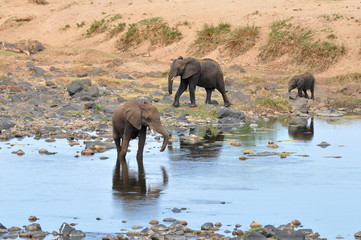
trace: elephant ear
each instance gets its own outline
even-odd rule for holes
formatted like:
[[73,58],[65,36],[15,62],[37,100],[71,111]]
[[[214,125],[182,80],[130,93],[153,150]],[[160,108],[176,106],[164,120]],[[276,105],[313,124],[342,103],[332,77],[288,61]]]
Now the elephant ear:
[[126,108],[125,109],[125,116],[128,121],[137,129],[140,130],[142,126],[141,117],[141,111],[140,107],[132,105]]
[[200,63],[195,60],[190,60],[190,61],[186,63],[186,66],[183,73],[182,78],[182,79],[186,79],[192,76],[200,71]]

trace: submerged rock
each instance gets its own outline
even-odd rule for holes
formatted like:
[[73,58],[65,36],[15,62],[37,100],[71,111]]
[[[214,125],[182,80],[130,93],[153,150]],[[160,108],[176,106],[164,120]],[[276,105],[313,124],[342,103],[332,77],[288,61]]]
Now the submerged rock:
[[323,141],[320,143],[316,145],[319,146],[323,148],[325,148],[331,145],[331,144],[328,143],[324,141]]

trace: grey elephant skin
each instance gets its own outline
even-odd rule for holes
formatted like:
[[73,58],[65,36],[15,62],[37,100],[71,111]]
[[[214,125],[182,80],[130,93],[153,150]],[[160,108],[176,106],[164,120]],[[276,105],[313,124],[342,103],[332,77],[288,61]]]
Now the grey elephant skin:
[[196,59],[191,57],[183,59],[183,57],[178,57],[180,58],[174,60],[171,65],[168,77],[168,88],[169,94],[172,94],[172,89],[173,81],[176,76],[180,76],[181,80],[180,85],[175,95],[173,106],[178,107],[179,105],[179,98],[188,87],[189,86],[190,99],[191,103],[190,107],[196,107],[195,94],[196,85],[205,88],[206,92],[206,104],[212,104],[211,95],[215,88],[221,93],[224,101],[224,106],[229,107],[231,104],[226,94],[224,78],[223,73],[219,64],[215,61],[211,59]]
[[160,119],[160,115],[156,107],[152,105],[149,101],[143,101],[132,99],[122,104],[115,109],[112,119],[113,125],[113,136],[117,150],[117,164],[119,165],[123,162],[125,162],[125,158],[130,140],[139,137],[138,144],[137,159],[139,171],[144,171],[143,166],[143,154],[146,137],[147,128],[153,129],[164,136],[164,140],[160,152],[164,151],[169,141],[169,134],[162,124]]
[[298,97],[303,97],[303,93],[304,93],[304,97],[309,98],[308,93],[307,95],[307,90],[310,90],[311,94],[311,99],[314,99],[314,93],[315,79],[311,73],[306,72],[306,73],[299,75],[294,76],[289,82],[288,87],[288,92],[290,93],[293,89],[297,88],[298,90]]

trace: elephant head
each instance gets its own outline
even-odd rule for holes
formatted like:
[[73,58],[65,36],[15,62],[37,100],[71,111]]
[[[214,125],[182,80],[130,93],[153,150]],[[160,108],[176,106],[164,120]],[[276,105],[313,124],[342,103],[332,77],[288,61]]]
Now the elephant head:
[[168,88],[169,94],[172,94],[172,89],[173,81],[176,76],[181,76],[182,79],[186,79],[190,77],[199,72],[200,72],[201,68],[200,64],[196,59],[190,58],[182,59],[184,58],[180,56],[172,62],[169,73],[168,78]]
[[[156,107],[152,105],[149,101],[139,101],[134,99],[128,101],[124,106],[123,110],[125,114],[125,118],[137,129],[140,130],[144,126],[148,127],[151,129],[156,131],[161,134],[164,138],[162,146],[160,150],[161,152],[164,151],[169,141],[169,134],[162,124],[160,119],[160,115]],[[137,136],[131,136],[135,138]]]
[[289,81],[288,86],[288,91],[289,93],[294,89],[299,87],[303,85],[303,79],[298,76],[295,76]]

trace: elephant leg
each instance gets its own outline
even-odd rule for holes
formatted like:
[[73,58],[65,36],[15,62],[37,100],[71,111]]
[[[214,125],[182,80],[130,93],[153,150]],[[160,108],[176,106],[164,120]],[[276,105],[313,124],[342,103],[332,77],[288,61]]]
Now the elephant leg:
[[188,85],[186,81],[185,80],[181,80],[181,83],[178,89],[176,95],[175,93],[175,97],[174,101],[173,106],[178,107],[180,106],[179,101],[180,97],[187,88],[187,84]]
[[217,90],[221,93],[224,103],[225,108],[226,107],[230,107],[231,104],[226,94],[226,91],[224,86],[217,86]]
[[138,150],[137,155],[138,169],[139,173],[144,172],[143,159],[143,155],[144,147],[146,139],[146,126],[142,126],[142,130],[141,128],[138,142]]
[[231,104],[224,90],[223,92],[221,92],[223,100],[224,100],[224,106],[226,107],[230,107]]
[[119,155],[120,160],[125,162],[126,161],[125,158],[126,154],[128,149],[129,143],[130,138],[124,137],[122,139],[121,149]]
[[301,88],[299,88],[298,91],[298,97],[302,97],[304,95],[302,93],[303,89]]
[[190,107],[192,108],[197,107],[195,97],[196,83],[194,82],[190,82],[189,85],[190,100],[191,102]]
[[121,148],[120,141],[121,143],[120,138],[114,138],[115,143],[117,151],[117,165],[120,166],[120,159],[119,155],[120,157]]
[[211,97],[213,89],[206,88],[206,98],[205,103],[208,104],[212,104],[211,99]]
[[309,98],[308,94],[307,93],[307,89],[303,89],[304,94],[305,98]]

